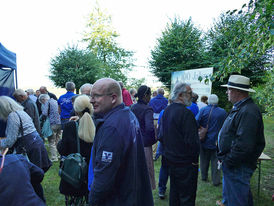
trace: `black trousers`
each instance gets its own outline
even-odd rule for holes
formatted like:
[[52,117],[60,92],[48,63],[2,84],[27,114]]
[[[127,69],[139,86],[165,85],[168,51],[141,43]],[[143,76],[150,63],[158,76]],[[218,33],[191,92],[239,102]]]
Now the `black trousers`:
[[195,206],[196,192],[197,188],[198,170],[198,165],[195,165],[191,164],[189,165],[183,166],[177,167],[179,166],[170,166],[170,193],[169,206]]
[[220,170],[217,169],[217,161],[218,163],[217,156],[217,152],[218,151],[209,149],[203,148],[201,145],[200,152],[200,160],[201,176],[203,181],[206,181],[208,178],[208,174],[209,164],[211,164],[211,176],[213,185],[218,186],[220,183]]

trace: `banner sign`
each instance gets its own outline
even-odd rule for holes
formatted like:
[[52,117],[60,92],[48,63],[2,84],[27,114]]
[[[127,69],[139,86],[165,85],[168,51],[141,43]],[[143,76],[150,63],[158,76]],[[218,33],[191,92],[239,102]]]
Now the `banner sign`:
[[[172,72],[171,79],[171,90],[177,82],[181,82],[189,84],[194,92],[198,94],[200,99],[202,95],[209,96],[211,93],[212,83],[210,80],[211,75],[212,77],[213,72],[213,68],[198,68],[200,69],[196,69],[180,71]],[[209,81],[205,82],[205,80],[207,77]],[[202,77],[202,81],[199,80],[199,77]]]

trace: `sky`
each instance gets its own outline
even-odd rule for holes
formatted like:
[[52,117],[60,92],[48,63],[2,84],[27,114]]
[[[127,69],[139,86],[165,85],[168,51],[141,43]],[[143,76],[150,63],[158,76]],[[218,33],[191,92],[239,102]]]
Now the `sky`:
[[[45,1],[39,0],[10,0],[6,1],[0,1],[0,41],[7,49],[16,53],[17,57],[18,79],[18,84],[19,88],[30,88],[37,89],[42,85],[50,87],[54,84],[48,79],[50,64],[50,60],[68,45],[77,44],[82,45],[81,41],[89,13],[90,13],[96,4],[96,0],[49,0]],[[145,77],[146,83],[150,86],[156,86],[160,85],[157,79],[149,71],[149,62],[151,50],[155,47],[156,41],[164,30],[167,24],[176,16],[186,21],[190,16],[194,24],[205,31],[211,26],[213,22],[222,12],[226,12],[227,10],[240,9],[243,4],[248,2],[248,0],[164,0],[98,0],[99,6],[107,12],[112,18],[113,26],[119,35],[118,42],[121,47],[134,52],[135,66],[128,76],[140,79]]]

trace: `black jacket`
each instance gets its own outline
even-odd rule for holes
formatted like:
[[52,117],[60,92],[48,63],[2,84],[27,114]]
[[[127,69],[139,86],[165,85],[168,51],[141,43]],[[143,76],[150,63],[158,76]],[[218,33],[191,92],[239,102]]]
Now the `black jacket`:
[[[66,156],[70,154],[78,152],[77,151],[76,130],[76,125],[74,121],[70,121],[64,125],[64,128],[62,138],[59,142],[57,146],[58,151],[62,156]],[[88,191],[87,184],[83,184],[81,188],[77,189],[72,186],[68,183],[61,179],[59,189],[61,194],[68,195],[79,196],[83,196],[88,195]],[[80,152],[83,157],[85,157],[87,164],[89,164],[91,151],[92,143],[88,143],[80,139]]]
[[160,140],[163,144],[164,148],[164,155],[170,165],[184,166],[193,163],[198,163],[199,151],[200,145],[200,141],[198,135],[198,130],[196,121],[192,112],[186,108],[183,104],[177,103],[171,103],[165,110],[160,122]]
[[131,106],[131,110],[135,115],[137,118],[139,122],[143,139],[144,146],[146,147],[151,146],[156,142],[154,124],[153,113],[153,109],[147,104],[143,101],[142,100],[138,100],[137,104],[135,104]]
[[264,128],[262,116],[258,107],[256,106],[251,98],[248,98],[237,107],[232,109],[225,121],[219,135],[218,146],[218,157],[225,164],[229,167],[236,167],[242,165],[255,169],[256,167],[257,160],[260,155],[265,147]]

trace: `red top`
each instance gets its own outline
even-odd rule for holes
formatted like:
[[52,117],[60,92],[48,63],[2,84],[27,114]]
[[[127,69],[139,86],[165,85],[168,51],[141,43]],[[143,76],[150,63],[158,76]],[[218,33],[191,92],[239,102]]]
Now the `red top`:
[[125,106],[129,106],[133,104],[130,93],[124,88],[122,90],[123,103],[124,101]]

